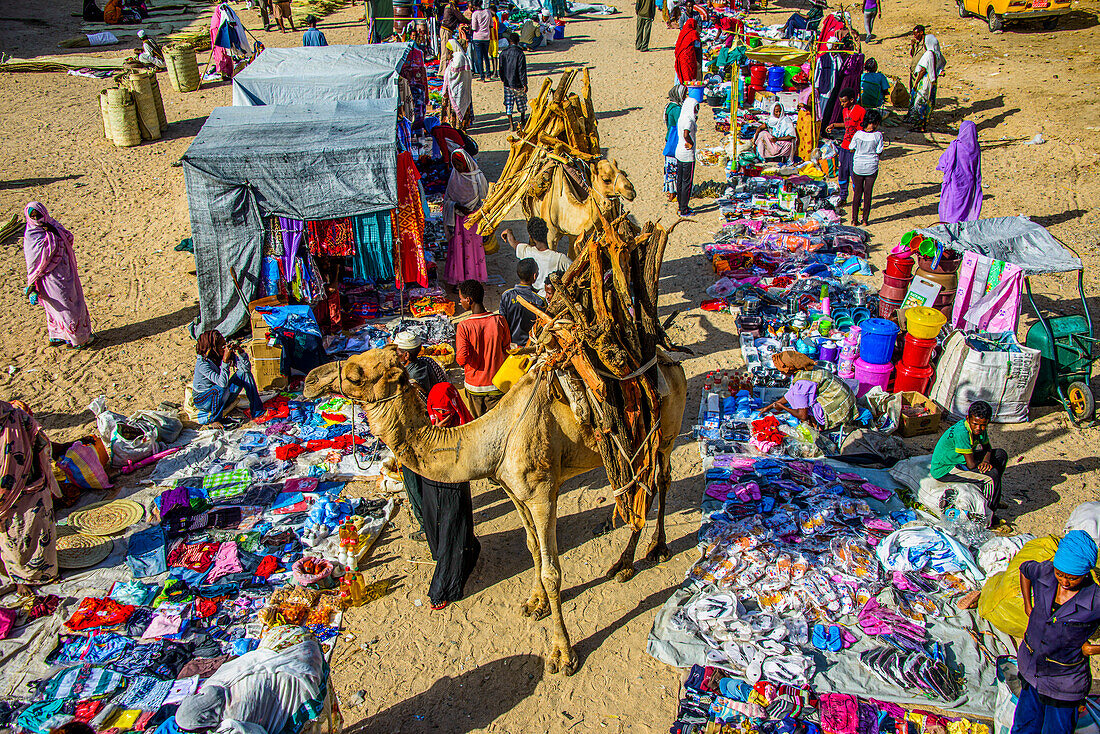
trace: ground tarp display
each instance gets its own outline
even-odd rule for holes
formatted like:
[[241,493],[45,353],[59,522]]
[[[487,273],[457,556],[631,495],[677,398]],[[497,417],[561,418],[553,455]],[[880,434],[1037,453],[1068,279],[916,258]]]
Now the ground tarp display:
[[[396,208],[396,98],[350,102],[327,102],[314,105],[216,108],[183,157],[199,291],[200,315],[196,333],[215,328],[229,336],[247,319],[247,301],[254,299],[260,271],[264,216],[279,215],[302,220],[322,220],[360,215]],[[231,267],[239,274],[244,302],[237,296],[230,274]]]
[[1059,242],[1042,226],[1023,216],[984,219],[948,224],[940,224],[930,228],[917,230],[920,234],[933,239],[953,250],[975,252],[993,259],[1017,265],[1028,275],[1065,272],[1081,269],[1081,260],[1071,251]]
[[411,47],[409,43],[396,44],[340,45],[321,47],[279,48],[265,49],[250,65],[233,78],[232,105],[237,106],[292,105],[310,104],[321,101],[349,101],[397,97],[399,72]]

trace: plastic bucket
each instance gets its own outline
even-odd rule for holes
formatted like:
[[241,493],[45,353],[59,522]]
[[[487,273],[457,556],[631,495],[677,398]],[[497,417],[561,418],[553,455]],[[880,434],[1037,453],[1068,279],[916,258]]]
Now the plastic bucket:
[[880,297],[893,301],[901,302],[905,297],[908,291],[908,286],[904,287],[895,287],[884,283],[879,292]]
[[877,365],[890,364],[892,360],[895,347],[896,338],[899,328],[897,324],[884,318],[868,319],[861,323],[860,355],[862,360],[869,364]]
[[886,319],[892,319],[897,311],[900,307],[902,302],[901,300],[892,300],[879,297],[878,310],[879,317]]
[[767,69],[763,64],[754,64],[750,66],[750,83],[753,88],[758,89],[763,89],[766,83]]
[[920,267],[925,270],[931,272],[944,274],[955,273],[961,264],[961,256],[949,250],[945,250],[937,266],[933,269],[932,265],[934,258],[922,255],[918,255],[917,260]]
[[911,277],[897,277],[890,275],[888,271],[886,271],[883,276],[884,284],[885,285],[895,288],[904,289],[907,291],[911,282]]
[[783,90],[785,75],[785,68],[780,66],[773,66],[768,69],[767,76],[767,90],[773,92],[778,92]]
[[924,267],[918,267],[915,273],[915,275],[938,284],[945,290],[950,290],[954,291],[957,287],[958,277],[956,273],[943,273],[926,270]]
[[912,367],[901,362],[897,369],[897,374],[892,392],[914,391],[925,395],[928,387],[935,370],[931,366],[921,367]]
[[701,84],[691,84],[687,86],[687,92],[689,97],[695,100],[699,103],[702,104],[704,100],[704,93],[705,87]]
[[877,386],[886,389],[889,383],[891,374],[894,368],[892,364],[870,364],[861,357],[855,360],[854,365],[855,377],[858,382],[857,397],[861,397],[873,387]]
[[925,307],[914,307],[906,310],[906,324],[908,333],[918,339],[936,339],[947,320],[943,313],[933,308]]
[[912,258],[890,254],[887,259],[885,274],[889,275],[896,278],[905,279],[911,278],[914,262]]
[[923,368],[929,366],[937,343],[935,339],[916,338],[907,333],[904,338],[904,346],[901,362],[912,368]]
[[839,348],[836,343],[831,340],[823,341],[819,348],[819,360],[832,363],[832,362],[836,362],[839,355]]

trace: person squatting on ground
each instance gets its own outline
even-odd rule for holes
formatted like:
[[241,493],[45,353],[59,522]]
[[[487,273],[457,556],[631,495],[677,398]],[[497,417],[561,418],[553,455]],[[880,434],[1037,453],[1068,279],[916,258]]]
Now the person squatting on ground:
[[249,402],[249,420],[263,412],[263,406],[248,358],[240,346],[227,343],[223,335],[216,330],[208,330],[199,336],[196,345],[197,354],[193,382],[193,399],[198,415],[196,422],[201,425],[225,423],[241,392],[245,392]]
[[933,452],[930,473],[933,478],[942,482],[966,482],[976,485],[985,497],[991,513],[995,514],[1000,504],[1002,485],[1002,476],[1008,461],[1007,451],[992,448],[987,431],[992,415],[992,407],[986,401],[975,401],[969,407],[966,419],[955,423],[940,436]]

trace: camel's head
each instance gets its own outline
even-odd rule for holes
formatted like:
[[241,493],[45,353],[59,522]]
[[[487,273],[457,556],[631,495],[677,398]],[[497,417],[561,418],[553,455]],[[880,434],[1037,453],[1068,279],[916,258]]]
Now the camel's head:
[[606,198],[621,197],[628,201],[633,201],[636,196],[635,190],[626,173],[618,168],[617,160],[601,159],[595,163],[592,173],[592,188]]
[[353,400],[365,403],[378,402],[395,396],[409,384],[409,379],[397,356],[396,347],[389,345],[381,349],[374,349],[346,360],[323,365],[311,371],[306,377],[303,392],[305,398],[312,399],[331,392],[340,393]]

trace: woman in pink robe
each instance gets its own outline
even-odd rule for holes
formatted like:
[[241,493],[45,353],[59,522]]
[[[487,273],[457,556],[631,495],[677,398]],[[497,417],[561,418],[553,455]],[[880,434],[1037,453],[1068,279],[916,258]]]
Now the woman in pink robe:
[[39,202],[30,202],[25,209],[26,223],[23,245],[28,275],[26,293],[32,305],[42,305],[46,313],[48,336],[51,345],[67,344],[77,349],[93,341],[90,318],[78,272],[75,254],[73,249],[74,235],[49,216],[45,207]]

